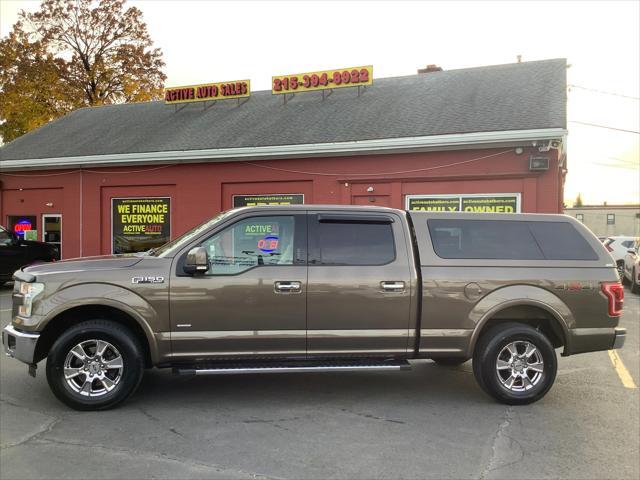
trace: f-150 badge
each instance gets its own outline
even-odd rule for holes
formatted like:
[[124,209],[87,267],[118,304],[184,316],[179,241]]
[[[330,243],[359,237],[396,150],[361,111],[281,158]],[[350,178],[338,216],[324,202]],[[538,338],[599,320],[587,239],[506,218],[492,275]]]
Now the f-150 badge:
[[131,280],[133,284],[139,284],[160,283],[164,283],[164,279],[165,280],[163,276],[137,276],[132,278]]

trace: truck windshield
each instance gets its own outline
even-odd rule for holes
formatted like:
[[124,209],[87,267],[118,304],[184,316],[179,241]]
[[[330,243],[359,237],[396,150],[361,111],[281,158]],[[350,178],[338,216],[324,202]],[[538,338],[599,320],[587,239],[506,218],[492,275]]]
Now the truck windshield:
[[228,216],[234,211],[232,210],[228,210],[209,220],[197,226],[191,230],[169,242],[147,253],[152,256],[163,257],[169,256],[171,255],[202,232],[208,229]]

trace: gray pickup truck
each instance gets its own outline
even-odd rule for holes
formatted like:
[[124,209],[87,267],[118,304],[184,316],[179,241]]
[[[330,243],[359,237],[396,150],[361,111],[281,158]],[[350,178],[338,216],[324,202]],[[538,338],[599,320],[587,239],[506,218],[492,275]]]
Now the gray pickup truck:
[[331,371],[405,370],[414,360],[431,359],[441,365],[457,365],[473,358],[473,371],[481,388],[502,403],[525,404],[541,399],[553,384],[557,368],[556,349],[562,348],[562,356],[622,347],[626,331],[618,326],[624,294],[611,256],[595,236],[576,220],[562,215],[407,212],[387,208],[301,205],[293,206],[241,208],[227,211],[158,249],[142,254],[85,258],[23,268],[14,274],[12,323],[2,331],[6,353],[29,365],[29,372],[35,376],[36,364],[47,357],[46,376],[54,394],[72,408],[87,410],[112,408],[130,396],[139,384],[145,368],[172,367],[175,373],[188,375]]

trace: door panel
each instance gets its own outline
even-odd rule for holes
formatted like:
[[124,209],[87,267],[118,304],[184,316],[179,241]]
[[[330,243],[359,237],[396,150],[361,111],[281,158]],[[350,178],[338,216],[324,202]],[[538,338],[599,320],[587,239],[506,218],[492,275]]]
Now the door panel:
[[[338,220],[339,226],[335,226],[332,219],[322,220],[322,215],[310,215],[310,251],[307,304],[307,342],[309,355],[325,356],[376,355],[387,356],[406,353],[408,344],[411,301],[411,277],[403,232],[398,222],[377,225],[367,224],[365,219],[360,218],[351,223],[347,220]],[[385,246],[390,242],[392,250],[391,256]],[[384,265],[371,265],[377,260]],[[387,234],[380,234],[386,228]]]
[[171,298],[172,345],[174,358],[199,359],[219,357],[240,358],[258,355],[281,357],[306,357],[306,304],[307,282],[306,249],[306,219],[304,215],[279,216],[271,214],[243,218],[196,246],[204,246],[209,252],[210,269],[207,274],[194,276],[178,275],[171,280]]

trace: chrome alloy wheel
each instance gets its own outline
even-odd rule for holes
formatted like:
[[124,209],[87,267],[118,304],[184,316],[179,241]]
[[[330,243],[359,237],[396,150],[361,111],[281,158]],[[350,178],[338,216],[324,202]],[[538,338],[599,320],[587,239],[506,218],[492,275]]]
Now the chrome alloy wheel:
[[122,357],[116,348],[106,341],[93,339],[84,341],[73,347],[67,355],[64,364],[64,375],[67,385],[78,394],[89,397],[100,397],[112,391],[118,384],[122,378],[124,365]]
[[503,387],[513,392],[523,392],[529,390],[539,383],[542,377],[544,369],[544,364],[541,352],[534,345],[527,341],[514,341],[505,346],[499,353],[496,363],[496,371],[499,379]]

